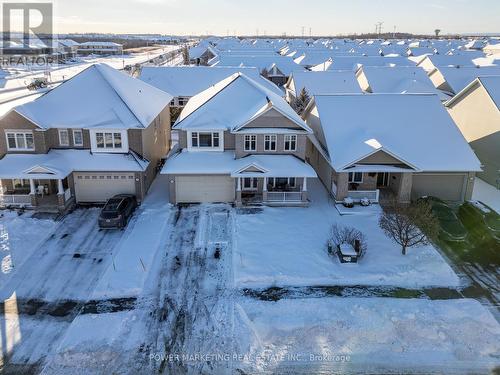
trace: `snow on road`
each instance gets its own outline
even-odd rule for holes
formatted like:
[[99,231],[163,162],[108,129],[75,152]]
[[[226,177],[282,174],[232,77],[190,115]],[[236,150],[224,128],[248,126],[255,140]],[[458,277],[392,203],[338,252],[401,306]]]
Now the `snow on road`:
[[[378,226],[378,214],[368,215],[346,215],[340,216],[319,180],[313,180],[308,184],[311,203],[309,208],[275,208],[265,207],[261,213],[237,215],[237,224],[236,243],[234,259],[235,281],[240,288],[264,288],[274,286],[351,285],[378,285],[414,288],[433,286],[454,287],[460,284],[459,279],[437,250],[430,246],[409,249],[407,256],[403,256],[399,247],[388,239]],[[367,255],[357,264],[340,264],[338,260],[327,255],[326,246],[331,227],[335,223],[355,227],[365,234],[368,244]]]
[[245,299],[239,303],[237,324],[246,335],[237,336],[248,357],[241,364],[243,371],[273,373],[294,373],[301,368],[309,373],[324,374],[340,371],[345,374],[373,371],[378,368],[406,374],[415,371],[419,373],[486,373],[496,365],[500,365],[500,326],[489,312],[475,300],[452,300],[438,301],[379,298],[325,298],[319,299],[283,300],[276,302],[265,302]]

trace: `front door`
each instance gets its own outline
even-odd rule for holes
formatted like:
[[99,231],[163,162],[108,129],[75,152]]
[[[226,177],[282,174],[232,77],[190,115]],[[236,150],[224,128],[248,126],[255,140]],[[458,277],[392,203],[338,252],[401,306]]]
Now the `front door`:
[[377,176],[377,187],[387,187],[389,184],[389,174],[388,172],[384,172],[382,173],[378,173]]

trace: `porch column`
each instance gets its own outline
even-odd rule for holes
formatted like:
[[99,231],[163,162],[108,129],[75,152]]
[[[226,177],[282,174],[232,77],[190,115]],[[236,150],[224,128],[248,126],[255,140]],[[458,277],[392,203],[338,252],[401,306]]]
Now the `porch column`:
[[264,177],[263,182],[262,194],[262,198],[263,202],[266,202],[268,197],[268,191],[267,187],[268,183],[268,178],[266,177]]
[[58,194],[63,195],[64,195],[64,189],[62,179],[58,179]]
[[401,175],[397,198],[400,203],[410,203],[411,199],[411,195],[413,175],[412,173],[401,173]]
[[64,210],[65,204],[66,203],[65,200],[64,189],[62,179],[58,179],[58,191],[57,198],[59,210]]
[[237,179],[236,200],[236,205],[237,207],[241,207],[242,203],[241,184],[241,179],[239,176]]
[[304,202],[307,201],[307,177],[303,177],[302,192],[301,196],[301,200]]
[[37,206],[37,200],[35,183],[33,179],[29,179],[30,183],[30,193],[31,205],[33,206]]
[[36,194],[36,190],[35,183],[33,179],[29,179],[30,185],[30,195],[34,195]]

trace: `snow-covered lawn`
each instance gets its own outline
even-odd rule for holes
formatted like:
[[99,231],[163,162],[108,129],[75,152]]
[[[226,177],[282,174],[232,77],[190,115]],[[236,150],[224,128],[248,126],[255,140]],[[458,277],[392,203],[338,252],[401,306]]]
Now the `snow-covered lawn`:
[[473,194],[472,198],[475,200],[481,201],[492,208],[498,213],[500,214],[500,190],[489,184],[479,178],[475,179]]
[[[309,184],[311,204],[308,208],[264,208],[262,213],[237,215],[236,246],[234,250],[234,264],[235,282],[239,287],[262,288],[272,286],[352,285],[387,285],[414,288],[426,286],[459,286],[459,279],[437,250],[430,246],[409,249],[408,254],[403,256],[399,247],[388,239],[378,227],[379,214],[369,215],[340,215],[318,179]],[[364,233],[367,238],[368,250],[364,258],[357,264],[340,264],[338,260],[329,256],[326,251],[326,243],[333,223],[355,227]]]
[[242,365],[252,371],[274,371],[282,373],[302,365],[311,373],[330,373],[334,370],[350,373],[369,369],[372,374],[378,368],[406,370],[417,369],[419,374],[436,370],[452,373],[475,369],[472,373],[483,373],[500,363],[500,326],[489,312],[475,300],[464,300],[433,301],[417,299],[363,298],[325,298],[311,299],[282,300],[277,302],[264,302],[246,299],[239,303],[237,318],[239,345],[241,351],[248,354]]
[[12,276],[18,271],[21,266],[32,254],[42,242],[51,236],[58,224],[54,220],[46,219],[36,219],[32,218],[32,212],[26,212],[22,215],[18,215],[16,211],[0,210],[0,260],[1,264],[0,273],[0,285],[5,285]]

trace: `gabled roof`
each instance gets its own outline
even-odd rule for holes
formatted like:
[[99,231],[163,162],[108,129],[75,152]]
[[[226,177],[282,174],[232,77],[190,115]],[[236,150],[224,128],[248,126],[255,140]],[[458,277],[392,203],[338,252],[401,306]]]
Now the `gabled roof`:
[[405,57],[395,57],[373,56],[361,56],[339,56],[333,57],[332,63],[328,66],[327,70],[357,70],[359,66],[413,66],[416,64],[414,62]]
[[160,112],[168,105],[173,97],[169,94],[121,72],[105,64],[97,64],[91,66],[67,81],[33,101],[14,108],[14,110],[41,128],[115,128],[122,129],[147,127]]
[[456,95],[445,104],[447,107],[452,106],[471,90],[475,86],[479,85],[483,86],[486,92],[489,96],[496,107],[500,110],[500,74],[495,76],[481,76],[477,78],[468,85]]
[[338,171],[342,171],[370,155],[381,150],[402,161],[407,165],[419,171],[437,172],[466,171],[480,171],[480,163],[477,158],[436,95],[420,94],[356,94],[346,95],[315,96],[312,105],[316,105],[318,111],[325,144],[333,168]]
[[311,95],[343,93],[362,93],[361,89],[353,71],[296,71],[289,77],[289,82],[293,82],[295,89],[295,96],[304,88]]
[[226,130],[233,131],[238,129],[271,109],[276,110],[306,132],[312,132],[308,127],[283,98],[241,73],[236,73],[190,99],[188,103],[181,113],[174,127],[176,129],[189,129]]
[[372,93],[424,93],[437,94],[443,100],[449,99],[449,96],[436,89],[431,81],[423,69],[419,67],[399,67],[363,67],[361,68],[367,79]]
[[282,95],[282,91],[274,84],[265,78],[261,76],[259,70],[254,67],[217,67],[195,66],[170,66],[168,67],[146,67],[142,68],[139,79],[176,97],[191,97],[203,91],[235,73],[241,72],[277,94]]
[[438,69],[454,93],[458,93],[466,87],[479,76],[500,75],[500,66],[486,66],[481,68],[473,67],[462,67],[458,68],[454,67],[441,67]]
[[230,55],[224,54],[217,57],[214,62],[210,61],[210,64],[214,66],[231,66],[236,67],[240,66],[253,67],[257,67],[261,72],[264,68],[268,70],[274,63],[278,69],[286,75],[290,75],[294,70],[303,70],[304,68],[297,64],[289,57],[276,54],[269,54],[253,56],[247,55]]

